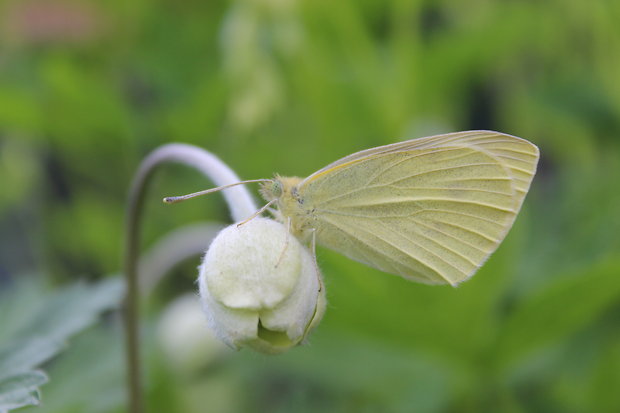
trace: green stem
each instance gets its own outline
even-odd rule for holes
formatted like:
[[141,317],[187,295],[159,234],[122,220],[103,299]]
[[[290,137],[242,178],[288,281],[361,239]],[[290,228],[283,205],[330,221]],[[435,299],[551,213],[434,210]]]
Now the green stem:
[[[236,174],[216,157],[202,149],[191,145],[181,144],[169,144],[156,149],[143,160],[132,182],[127,206],[126,221],[124,270],[126,279],[126,295],[124,303],[124,308],[126,359],[128,371],[129,413],[144,413],[144,408],[141,379],[141,362],[139,348],[139,299],[138,262],[140,245],[141,219],[146,191],[151,178],[157,166],[163,163],[174,162],[191,166],[199,170],[219,186],[231,184],[240,181]],[[245,219],[255,211],[256,207],[248,191],[243,185],[225,190],[223,194],[228,204],[233,220],[238,221]]]
[[139,335],[138,264],[141,228],[140,215],[143,207],[147,184],[157,163],[147,162],[148,157],[142,164],[134,179],[131,187],[127,209],[126,236],[126,252],[124,265],[126,280],[126,296],[124,305],[125,315],[126,360],[128,368],[129,404],[128,409],[129,413],[140,413],[144,411],[140,369]]

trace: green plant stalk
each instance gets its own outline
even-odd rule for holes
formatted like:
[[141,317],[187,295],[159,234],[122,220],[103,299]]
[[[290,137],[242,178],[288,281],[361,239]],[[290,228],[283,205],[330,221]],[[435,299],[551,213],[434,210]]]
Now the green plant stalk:
[[[216,157],[203,149],[195,146],[184,144],[167,144],[153,151],[143,160],[133,180],[129,194],[126,215],[124,270],[126,281],[126,294],[124,302],[124,317],[126,360],[128,372],[128,413],[143,413],[145,409],[143,399],[141,377],[141,363],[139,347],[139,298],[138,265],[142,223],[141,219],[146,191],[152,175],[159,165],[170,162],[181,163],[196,168],[219,186],[227,185],[241,181],[234,172]],[[246,187],[237,186],[223,191],[234,221],[240,221],[252,215],[257,209]]]

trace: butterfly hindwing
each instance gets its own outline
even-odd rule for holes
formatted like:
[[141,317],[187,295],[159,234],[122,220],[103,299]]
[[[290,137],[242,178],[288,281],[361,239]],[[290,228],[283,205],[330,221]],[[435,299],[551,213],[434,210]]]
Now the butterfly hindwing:
[[359,152],[344,158],[310,176],[299,185],[300,194],[314,212],[318,242],[353,259],[387,272],[399,274],[406,278],[431,284],[446,283],[454,285],[470,277],[499,245],[514,222],[535,171],[538,155],[537,147],[524,140],[495,132],[473,131],[418,139]]

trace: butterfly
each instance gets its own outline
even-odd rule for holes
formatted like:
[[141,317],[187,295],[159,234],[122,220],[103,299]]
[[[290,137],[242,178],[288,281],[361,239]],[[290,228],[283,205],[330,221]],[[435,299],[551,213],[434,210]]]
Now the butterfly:
[[[276,176],[272,179],[247,181],[236,183],[261,182],[260,192],[268,203],[257,214],[274,204],[277,208],[276,216],[289,227],[292,234],[303,242],[315,242],[376,269],[422,283],[456,285],[470,278],[497,248],[513,224],[531,184],[539,158],[539,149],[527,140],[495,131],[464,131],[409,140],[356,152],[332,163],[305,178]],[[186,196],[193,196],[233,186],[229,185]],[[170,197],[166,202],[176,202],[185,197]]]

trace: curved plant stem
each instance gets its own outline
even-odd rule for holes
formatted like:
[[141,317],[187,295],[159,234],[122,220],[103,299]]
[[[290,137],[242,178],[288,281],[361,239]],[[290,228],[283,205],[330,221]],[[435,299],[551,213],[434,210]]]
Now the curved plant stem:
[[[141,219],[146,190],[151,177],[157,166],[167,162],[181,163],[198,169],[218,186],[226,185],[241,181],[232,170],[216,157],[205,150],[195,146],[186,144],[169,144],[156,149],[143,160],[133,180],[130,190],[126,216],[126,223],[124,269],[126,280],[126,294],[124,306],[125,316],[126,353],[128,370],[129,402],[128,411],[132,413],[144,413],[141,380],[141,369],[139,349],[138,262],[140,243]],[[240,221],[250,216],[255,212],[256,208],[251,196],[244,186],[237,186],[222,191],[227,203],[234,221]]]

